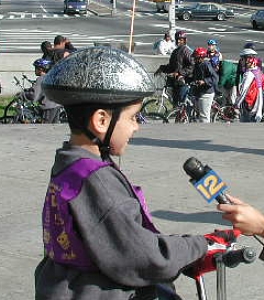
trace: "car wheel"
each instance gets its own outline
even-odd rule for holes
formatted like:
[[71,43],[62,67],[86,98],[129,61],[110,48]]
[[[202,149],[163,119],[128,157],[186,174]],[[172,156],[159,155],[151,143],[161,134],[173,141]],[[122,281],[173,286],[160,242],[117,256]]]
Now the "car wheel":
[[216,18],[218,21],[222,21],[225,20],[225,17],[223,13],[219,13],[216,17]]
[[182,16],[182,18],[185,22],[186,21],[190,20],[190,13],[186,12],[184,12]]
[[253,27],[253,29],[258,29],[258,27],[256,21],[253,21],[252,25]]

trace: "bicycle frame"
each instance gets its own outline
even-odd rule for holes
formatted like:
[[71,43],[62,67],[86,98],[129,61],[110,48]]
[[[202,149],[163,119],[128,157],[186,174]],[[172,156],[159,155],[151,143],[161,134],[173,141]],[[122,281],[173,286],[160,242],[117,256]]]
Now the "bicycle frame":
[[[216,254],[215,258],[216,268],[216,288],[217,300],[227,300],[226,285],[226,267],[232,268],[238,266],[242,262],[246,263],[246,264],[254,262],[256,258],[256,254],[255,250],[250,247],[246,247],[239,250],[232,250],[225,252]],[[201,276],[195,279],[196,284],[198,299],[201,300],[208,300],[204,278],[205,277]],[[226,255],[230,255],[230,259],[226,259]],[[234,244],[231,246],[234,248]]]

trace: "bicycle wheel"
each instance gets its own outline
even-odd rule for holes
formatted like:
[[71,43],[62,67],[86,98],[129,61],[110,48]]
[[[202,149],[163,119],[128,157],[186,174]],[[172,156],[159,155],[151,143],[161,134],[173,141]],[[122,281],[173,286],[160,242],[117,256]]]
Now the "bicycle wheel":
[[19,120],[19,99],[15,98],[5,107],[3,115],[0,119],[1,123],[6,124],[22,123]]
[[182,123],[184,124],[189,123],[189,117],[187,113],[186,107],[178,107],[170,112],[167,116],[168,123],[169,122],[173,120],[174,120],[174,123]]
[[221,109],[222,112],[225,120],[232,122],[237,121],[239,121],[240,117],[240,114],[238,110],[237,110],[232,106],[223,106]]
[[64,108],[62,108],[64,107],[60,108],[59,115],[59,123],[67,123],[68,121],[66,112]]
[[139,121],[141,123],[158,123],[158,122],[162,123],[166,123],[167,119],[166,120],[167,108],[156,99],[151,99],[149,100],[148,100],[144,103],[140,112],[140,116]]

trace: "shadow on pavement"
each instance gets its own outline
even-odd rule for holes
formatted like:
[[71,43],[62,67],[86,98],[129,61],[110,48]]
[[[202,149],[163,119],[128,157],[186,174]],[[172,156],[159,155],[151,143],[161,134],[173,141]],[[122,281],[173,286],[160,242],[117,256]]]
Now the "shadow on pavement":
[[212,140],[192,140],[188,141],[182,140],[166,140],[147,138],[137,138],[135,137],[131,142],[131,144],[136,145],[140,145],[160,147],[174,148],[183,149],[191,149],[200,150],[213,151],[226,152],[233,151],[237,152],[244,153],[259,155],[264,155],[264,149],[254,149],[237,147],[226,145],[215,144],[211,144]]

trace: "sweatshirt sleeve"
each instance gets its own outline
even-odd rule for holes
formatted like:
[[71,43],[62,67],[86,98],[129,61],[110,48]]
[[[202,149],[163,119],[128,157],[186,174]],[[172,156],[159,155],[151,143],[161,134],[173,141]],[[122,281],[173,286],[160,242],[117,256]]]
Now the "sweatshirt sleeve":
[[254,79],[254,74],[252,72],[248,71],[243,74],[243,77],[242,82],[239,89],[240,93],[235,102],[236,105],[240,107],[243,101],[244,100],[252,82]]
[[207,242],[203,236],[193,236],[167,235],[154,233],[146,229],[142,225],[142,221],[141,208],[138,200],[129,194],[127,187],[123,184],[122,179],[106,171],[106,167],[93,174],[85,184],[81,192],[77,198],[70,203],[70,207],[77,227],[87,250],[87,254],[104,274],[121,284],[132,286],[142,286],[149,285],[174,279],[183,268],[203,256],[207,250]]

